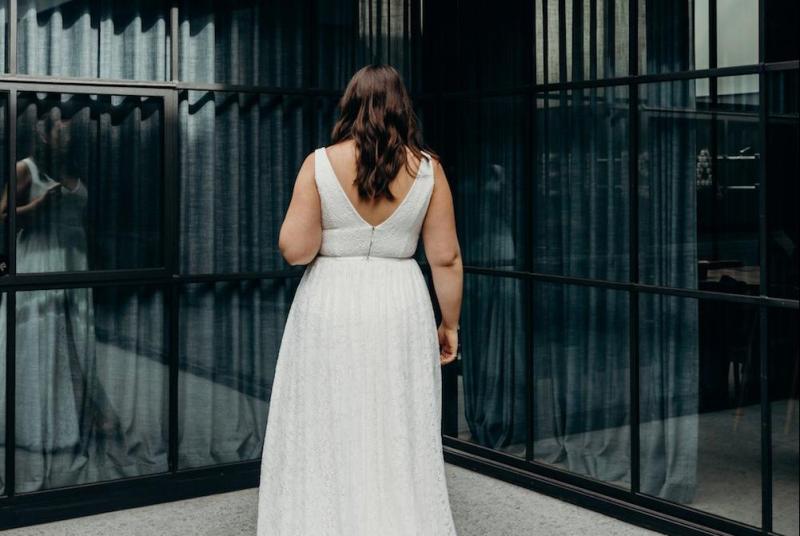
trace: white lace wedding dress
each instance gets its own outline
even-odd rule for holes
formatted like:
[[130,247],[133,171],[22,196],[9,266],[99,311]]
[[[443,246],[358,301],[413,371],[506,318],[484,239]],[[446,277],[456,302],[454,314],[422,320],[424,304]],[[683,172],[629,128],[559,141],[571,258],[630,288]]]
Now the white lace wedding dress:
[[278,357],[270,402],[262,460],[257,522],[257,536],[451,536],[456,534],[446,485],[440,430],[441,408],[441,375],[437,330],[431,300],[421,269],[413,257],[433,187],[433,168],[427,154],[408,193],[387,220],[374,227],[359,215],[337,179],[324,147],[315,151],[316,182],[322,205],[322,242],[319,254],[305,269],[288,315]]

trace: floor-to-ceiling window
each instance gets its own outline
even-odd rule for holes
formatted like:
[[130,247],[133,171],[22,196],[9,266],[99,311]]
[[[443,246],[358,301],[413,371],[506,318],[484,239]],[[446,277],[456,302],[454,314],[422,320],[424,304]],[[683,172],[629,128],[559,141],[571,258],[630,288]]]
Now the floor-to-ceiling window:
[[283,326],[301,271],[288,266],[277,251],[278,234],[299,166],[310,151],[329,142],[339,96],[354,70],[370,61],[389,61],[399,68],[412,91],[419,86],[414,35],[419,33],[419,2],[398,0],[272,2],[29,0],[0,1],[0,172],[3,189],[0,258],[0,498],[3,526],[79,514],[92,499],[126,502],[118,490],[130,486],[132,498],[147,491],[170,499],[173,488],[232,487],[256,483],[271,387]]
[[461,359],[445,376],[443,429],[448,447],[718,530],[742,533],[798,534],[800,415],[798,408],[798,187],[800,143],[798,111],[798,8],[796,2],[733,0],[634,1],[620,0],[531,0],[467,6],[464,2],[426,3],[422,43],[433,54],[424,71],[424,111],[436,123],[429,138],[440,151],[454,190],[459,234],[466,268]]

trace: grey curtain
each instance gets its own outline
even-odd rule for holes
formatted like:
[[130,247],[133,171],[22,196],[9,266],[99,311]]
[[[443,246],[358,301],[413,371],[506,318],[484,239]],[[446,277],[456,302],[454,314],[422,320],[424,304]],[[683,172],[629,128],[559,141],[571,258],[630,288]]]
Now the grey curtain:
[[[645,283],[682,288],[697,288],[698,244],[698,191],[707,190],[701,151],[707,146],[711,124],[697,116],[697,92],[704,80],[646,84],[640,87],[639,214],[639,263],[641,280]],[[664,296],[642,295],[639,302],[640,378],[640,419],[641,491],[677,502],[692,503],[697,489],[698,419],[700,387],[700,319],[697,300]],[[677,46],[682,42],[669,40],[655,31],[674,31],[674,27],[663,20],[648,28],[648,42],[663,45],[649,47],[648,64],[651,70],[689,68],[684,62],[685,51],[668,50],[664,45]],[[666,57],[674,57],[676,64],[670,65]],[[677,25],[685,29],[686,20]]]
[[[16,491],[24,492],[166,471],[167,381],[164,296],[161,288],[119,285],[115,287],[53,289],[16,292]],[[162,264],[160,214],[162,104],[149,98],[18,93],[17,159],[31,158],[42,180],[45,174],[54,180],[81,178],[87,202],[79,211],[69,210],[71,193],[62,193],[63,199],[54,199],[33,214],[18,217],[17,266],[20,273],[152,267]],[[0,347],[6,348],[6,294],[0,306]],[[54,248],[43,250],[36,244],[51,244]],[[4,412],[0,424],[5,426]]]
[[[427,122],[439,122],[445,137],[434,140],[434,147],[442,147],[443,161],[453,188],[459,239],[465,264],[507,270],[524,270],[530,253],[525,192],[529,190],[530,168],[528,150],[528,105],[522,97],[492,97],[488,98],[455,98],[444,100],[440,105],[439,116],[431,109],[426,116]],[[467,439],[489,447],[516,453],[524,452],[526,436],[525,368],[526,358],[526,331],[525,303],[528,288],[525,282],[512,278],[467,273],[465,277],[461,325],[463,400],[463,411],[466,427],[460,434],[468,433]]]
[[33,0],[18,0],[18,69],[20,73],[36,75],[145,80],[164,80],[169,78],[169,14],[166,5],[158,0],[132,0],[124,2],[98,2],[91,0],[79,0],[48,2]]
[[[536,283],[534,295],[533,346],[534,370],[534,458],[572,471],[617,484],[630,480],[630,451],[629,347],[628,342],[629,307],[627,293],[575,285]],[[549,92],[539,96],[536,121],[537,135],[537,161],[533,207],[535,236],[534,269],[538,272],[602,280],[627,281],[629,272],[628,97],[626,87]]]

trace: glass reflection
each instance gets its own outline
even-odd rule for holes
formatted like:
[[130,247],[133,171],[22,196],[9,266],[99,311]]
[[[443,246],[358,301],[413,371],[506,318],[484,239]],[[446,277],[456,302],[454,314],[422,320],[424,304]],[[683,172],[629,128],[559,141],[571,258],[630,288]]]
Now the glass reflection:
[[17,143],[17,272],[32,273],[156,267],[162,265],[161,237],[162,169],[161,155],[162,147],[161,98],[50,94],[21,92],[18,102]]
[[[15,443],[16,491],[21,493],[161,472],[167,470],[167,375],[164,306],[160,289],[134,286],[52,289],[16,292],[16,414]],[[6,345],[5,299],[0,316],[0,348]]]
[[797,536],[800,532],[800,519],[798,515],[798,504],[800,504],[800,474],[797,469],[800,465],[800,408],[798,402],[800,391],[800,341],[798,337],[798,310],[774,309],[769,311],[769,371],[770,383],[769,387],[772,423],[771,428],[773,482],[772,486],[773,508],[773,530],[780,534]]
[[606,87],[545,93],[537,96],[536,131],[536,180],[534,195],[534,271],[553,274],[611,280],[627,280],[629,276],[629,207],[628,94],[627,87]]
[[[6,275],[9,269],[8,242],[8,221],[7,217],[8,205],[8,174],[7,169],[8,151],[2,150],[0,153],[0,164],[2,171],[0,174],[0,188],[2,188],[2,194],[0,194],[0,277]],[[5,148],[8,144],[7,131],[7,117],[8,109],[7,94],[0,92],[0,148]],[[1,353],[5,349],[0,349]]]
[[525,457],[527,432],[526,419],[526,383],[525,378],[526,348],[524,303],[529,291],[529,283],[524,280],[490,275],[468,274],[464,278],[464,302],[460,324],[461,341],[460,372],[444,369],[443,409],[444,433],[519,457]]
[[652,284],[758,295],[760,274],[758,230],[759,151],[758,134],[758,85],[756,76],[720,78],[713,93],[706,90],[711,86],[692,80],[645,84],[640,87],[639,216],[640,269],[642,281]]
[[[622,0],[604,0],[589,2],[577,0],[565,0],[562,13],[559,0],[535,0],[536,27],[537,83],[544,83],[545,68],[548,82],[590,80],[625,76],[629,71],[629,2]],[[547,25],[547,37],[543,34]]]
[[197,82],[286,87],[300,87],[304,85],[305,70],[311,67],[304,59],[308,41],[308,33],[313,29],[306,24],[309,0],[290,2],[255,2],[240,0],[221,2],[206,0],[182,0],[180,4],[180,56],[179,67],[181,80]]
[[299,278],[187,285],[181,293],[179,404],[179,467],[186,468],[256,459],[260,457],[266,427],[271,389],[284,325]]
[[570,285],[535,283],[534,288],[533,350],[534,402],[534,460],[626,488],[630,488],[630,408],[629,299],[626,292]]
[[660,0],[638,0],[639,27],[638,32],[639,69],[641,74],[650,74],[705,69],[709,68],[709,0],[682,0],[678,2],[664,2]]
[[164,80],[169,79],[169,20],[167,3],[160,0],[102,1],[86,0],[17,0],[18,29],[17,48],[18,71],[22,74],[113,79]]
[[81,149],[77,144],[71,118],[64,116],[60,108],[53,108],[37,122],[35,132],[31,134],[32,144],[20,143],[20,148],[28,147],[29,151],[17,153],[22,158],[17,164],[17,271],[21,273],[78,271],[87,270],[87,242],[86,213],[88,194],[85,183],[81,180],[78,159]]
[[530,137],[527,122],[529,105],[523,97],[478,98],[448,99],[440,104],[441,122],[455,126],[452,133],[437,146],[452,186],[458,235],[470,238],[461,242],[464,264],[510,270],[522,270],[527,268],[529,253],[529,234],[526,211],[527,203],[524,193],[530,190],[530,169],[528,151]]
[[[7,36],[8,20],[8,15],[7,6],[8,2],[0,2],[0,35]],[[7,67],[6,64],[6,43],[7,39],[5,38],[0,39],[0,73],[5,72]]]
[[179,103],[179,165],[181,205],[180,240],[180,270],[185,273],[211,273],[254,272],[283,269],[287,266],[277,247],[280,225],[289,203],[295,177],[308,151],[309,125],[303,121],[310,101],[303,97],[267,94],[196,91],[187,91]]
[[759,45],[758,36],[759,14],[759,3],[751,0],[711,0],[716,2],[717,59],[717,67],[758,64],[759,60]]
[[797,202],[800,197],[797,178],[800,174],[800,118],[798,102],[800,89],[800,72],[794,71],[767,73],[768,111],[766,130],[766,151],[767,237],[768,294],[776,297],[796,299],[800,296],[800,261],[798,250],[800,239],[800,219],[798,215]]
[[[7,372],[6,368],[7,350],[4,336],[0,340],[0,459],[5,460],[5,452],[8,447],[6,443],[6,376]],[[7,304],[6,293],[0,293],[0,308],[2,308],[2,312],[0,312],[0,321],[6,321],[7,309]],[[6,495],[6,483],[5,464],[0,465],[0,495]],[[0,330],[1,333],[5,332]]]
[[750,305],[670,296],[642,294],[640,298],[640,416],[641,492],[755,526],[761,526],[761,458],[760,453],[759,318],[758,308]]

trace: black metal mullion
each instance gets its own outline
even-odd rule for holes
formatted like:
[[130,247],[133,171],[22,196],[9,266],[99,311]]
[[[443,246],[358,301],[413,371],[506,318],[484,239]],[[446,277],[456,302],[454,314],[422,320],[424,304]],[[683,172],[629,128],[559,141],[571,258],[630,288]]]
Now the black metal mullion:
[[[535,34],[536,22],[536,13],[535,2],[530,2],[530,12],[525,12],[525,18],[530,21],[530,39],[531,43],[529,61],[528,78],[532,85],[530,91],[525,98],[527,109],[528,134],[526,142],[528,146],[528,178],[526,182],[527,188],[523,198],[529,200],[530,206],[535,206],[535,198],[537,175],[537,138],[536,119],[537,103],[536,92],[533,88],[536,82],[536,55],[537,51]],[[533,329],[526,329],[525,334],[526,356],[525,364],[526,392],[526,444],[525,457],[526,461],[532,461],[535,455],[534,451],[535,429],[534,425],[535,405],[535,349],[533,335]],[[526,211],[527,220],[526,227],[528,236],[525,265],[530,271],[534,270],[535,254],[535,218],[533,210]],[[527,317],[525,326],[534,326],[534,286],[535,282],[530,279],[525,286],[526,301],[525,306]]]
[[520,270],[509,270],[470,265],[464,265],[464,272],[497,275],[503,277],[522,279],[528,278],[538,281],[572,285],[578,285],[608,289],[629,291],[634,290],[640,293],[657,294],[689,298],[704,299],[753,305],[766,305],[770,307],[796,310],[800,309],[800,304],[797,300],[764,296],[758,296],[680,287],[671,287],[624,281],[594,279]]
[[[0,288],[0,292],[5,292],[6,320],[6,334],[5,411],[6,421],[5,432],[5,496],[10,497],[15,496],[15,448],[16,444],[15,431],[16,385],[15,359],[16,337],[16,292],[12,289],[4,289]],[[12,280],[16,271],[16,195],[17,187],[16,162],[17,90],[11,89],[8,93],[8,108],[6,125],[8,145],[6,149],[7,158],[8,190],[7,200],[8,222],[6,228],[8,275]]]
[[[164,287],[167,315],[165,328],[167,341],[168,387],[168,470],[174,474],[179,468],[179,428],[180,424],[179,405],[179,364],[180,358],[179,335],[179,302],[180,286],[177,278],[180,271],[179,259],[180,239],[179,233],[180,223],[180,194],[178,133],[179,123],[179,95],[176,89],[164,97],[165,124],[162,140],[164,158],[162,166],[163,176],[163,191],[162,219],[164,231],[162,252],[167,273],[172,277]],[[175,7],[171,16],[173,29],[177,28],[178,11]],[[176,74],[179,66],[173,63],[172,73]]]
[[718,45],[717,32],[717,0],[708,0],[709,12],[709,26],[708,30],[709,42],[709,68],[717,68],[718,64],[717,43]]
[[[759,308],[759,351],[761,423],[761,475],[762,527],[765,533],[773,531],[773,471],[772,448],[772,422],[770,383],[769,327],[769,309],[763,302]],[[767,142],[767,130],[769,115],[768,80],[766,72],[763,68],[758,72],[759,86],[759,160],[758,164],[759,184],[758,194],[759,238],[760,296],[765,297],[769,295],[769,281],[768,277],[769,261],[767,245],[768,231],[767,197],[769,185],[766,159],[769,153]],[[759,63],[763,67],[766,55],[766,0],[759,0],[758,11],[759,49],[758,53]]]
[[636,495],[640,490],[640,473],[641,469],[640,448],[640,351],[639,343],[640,325],[638,284],[640,280],[639,265],[639,203],[638,190],[639,183],[638,166],[640,126],[639,107],[639,85],[635,78],[638,72],[638,4],[636,0],[630,3],[628,26],[629,48],[629,58],[628,72],[634,79],[628,87],[629,113],[629,223],[629,279],[634,285],[629,294],[629,365],[630,375],[629,379],[630,427],[631,492]]

